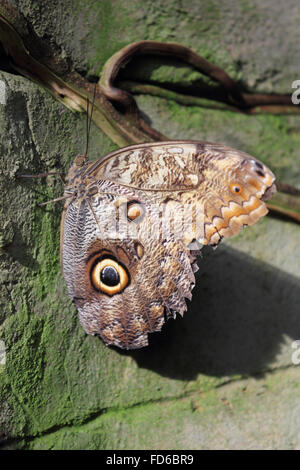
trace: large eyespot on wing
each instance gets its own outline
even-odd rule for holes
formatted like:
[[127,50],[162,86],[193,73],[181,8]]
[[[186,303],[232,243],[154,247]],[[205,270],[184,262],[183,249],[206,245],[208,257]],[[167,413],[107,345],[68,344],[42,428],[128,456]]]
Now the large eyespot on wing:
[[223,238],[237,234],[245,226],[253,224],[269,212],[264,201],[270,198],[276,190],[275,183],[275,177],[271,171],[262,163],[249,156],[241,155],[245,158],[240,158],[240,162],[232,163],[229,158],[228,165],[222,165],[222,174],[217,176],[215,180],[216,184],[212,187],[210,192],[204,202],[205,215],[203,244],[217,245]]
[[128,271],[126,267],[119,261],[113,257],[108,255],[103,255],[102,257],[96,258],[90,270],[90,277],[93,288],[107,295],[111,296],[116,294],[120,294],[130,282],[130,276]]
[[[174,318],[177,313],[182,315],[186,309],[184,298],[191,298],[191,289],[195,282],[193,271],[191,265],[192,258],[181,241],[171,240],[160,241],[146,238],[143,245],[135,240],[111,241],[95,241],[91,247],[90,253],[79,271],[83,273],[77,284],[75,302],[78,309],[81,323],[87,333],[100,336],[106,345],[112,345],[125,349],[137,349],[148,345],[148,334],[155,331],[159,331],[167,318]],[[122,261],[113,254],[122,252],[127,253],[127,260],[123,257]],[[131,264],[133,249],[137,254],[135,262]]]

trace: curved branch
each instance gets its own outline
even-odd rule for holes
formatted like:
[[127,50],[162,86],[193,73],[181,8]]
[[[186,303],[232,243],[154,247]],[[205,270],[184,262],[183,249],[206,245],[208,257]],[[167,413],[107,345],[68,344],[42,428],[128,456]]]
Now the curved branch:
[[129,92],[119,88],[114,85],[120,70],[125,65],[136,56],[151,54],[167,56],[178,59],[192,66],[203,74],[219,84],[223,89],[225,93],[224,101],[229,105],[236,107],[239,110],[249,110],[254,107],[261,106],[274,106],[288,108],[292,111],[299,110],[300,108],[292,104],[290,95],[264,94],[255,94],[245,93],[240,90],[240,86],[222,69],[208,61],[190,49],[177,43],[164,43],[153,41],[140,41],[128,45],[113,55],[104,65],[99,83],[101,89],[107,98],[123,106],[130,112],[136,110],[137,106],[133,96]]
[[[209,62],[193,51],[179,44],[150,41],[140,41],[125,47],[112,56],[104,65],[95,96],[93,119],[96,125],[116,143],[120,146],[151,141],[168,140],[165,136],[148,125],[141,115],[135,100],[127,86],[127,91],[116,87],[115,83],[121,67],[138,55],[145,54],[154,54],[170,56],[188,63],[220,85],[224,91],[224,96],[216,106],[222,108],[224,104],[235,110],[250,113],[257,112],[256,107],[260,107],[263,112],[298,112],[300,108],[291,104],[291,99],[289,95],[250,94],[242,92],[237,84],[224,70]],[[5,55],[4,70],[8,70],[18,73],[35,82],[46,89],[59,101],[73,111],[87,112],[87,97],[90,101],[93,94],[94,86],[77,73],[69,70],[67,64],[62,59],[49,55],[45,64],[41,52],[43,45],[37,44],[36,38],[32,34],[25,21],[16,8],[8,4],[6,0],[0,0],[0,40]],[[299,204],[290,198],[282,200],[279,192],[277,199],[268,205],[270,209],[299,221],[300,217]],[[290,194],[290,187],[280,183],[282,192]]]

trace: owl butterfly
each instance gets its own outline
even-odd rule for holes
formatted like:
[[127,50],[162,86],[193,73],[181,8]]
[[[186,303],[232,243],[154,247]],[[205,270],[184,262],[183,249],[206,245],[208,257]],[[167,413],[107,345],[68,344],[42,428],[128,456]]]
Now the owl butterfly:
[[61,220],[61,265],[70,297],[75,303],[79,313],[81,323],[88,334],[99,335],[106,344],[128,349],[140,348],[148,344],[148,333],[160,330],[165,320],[183,314],[186,309],[185,298],[191,299],[191,291],[195,283],[196,256],[202,245],[218,245],[222,238],[237,234],[242,227],[253,224],[268,212],[264,202],[275,190],[275,177],[269,169],[255,158],[226,146],[204,142],[182,141],[171,141],[136,145],[120,149],[95,162],[90,162],[83,156],[76,157],[67,176],[65,191],[66,201]]

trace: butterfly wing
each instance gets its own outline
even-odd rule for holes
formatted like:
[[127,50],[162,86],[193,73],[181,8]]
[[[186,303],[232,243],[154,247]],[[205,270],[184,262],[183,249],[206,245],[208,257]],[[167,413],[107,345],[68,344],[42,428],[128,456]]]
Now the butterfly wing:
[[111,344],[128,349],[139,348],[148,344],[148,333],[160,330],[166,318],[183,313],[186,309],[185,298],[191,298],[191,290],[194,284],[195,252],[204,244],[217,245],[223,237],[234,235],[244,226],[253,224],[268,211],[263,200],[274,191],[274,176],[266,166],[249,155],[221,145],[199,142],[181,142],[173,141],[127,147],[111,154],[100,161],[90,164],[85,172],[86,190],[84,194],[67,203],[62,223],[62,267],[70,296],[75,302],[79,311],[81,321],[87,333],[100,335],[106,344]]

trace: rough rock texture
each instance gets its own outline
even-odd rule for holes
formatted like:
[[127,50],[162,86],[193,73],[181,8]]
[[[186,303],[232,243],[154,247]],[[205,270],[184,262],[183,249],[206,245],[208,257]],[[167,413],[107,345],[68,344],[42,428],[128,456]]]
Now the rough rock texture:
[[[127,353],[105,347],[100,340],[85,335],[79,324],[76,311],[69,301],[59,269],[59,227],[61,204],[38,208],[37,203],[62,195],[62,183],[51,175],[43,180],[15,180],[15,174],[58,170],[65,173],[74,157],[85,148],[85,118],[69,112],[38,87],[22,78],[0,73],[6,85],[6,105],[0,105],[0,195],[1,286],[0,291],[0,339],[6,341],[6,365],[0,365],[0,431],[9,437],[2,445],[7,448],[56,449],[131,449],[300,448],[299,368],[292,364],[292,342],[300,339],[300,227],[288,221],[268,217],[220,246],[216,251],[205,250],[192,300],[185,318],[167,322],[162,333],[150,335],[150,346],[144,350]],[[300,79],[299,28],[300,11],[297,0],[282,2],[265,1],[183,1],[175,7],[172,1],[58,1],[54,2],[21,0],[16,2],[38,36],[68,57],[72,66],[85,75],[98,75],[106,59],[125,44],[142,39],[176,41],[190,47],[225,69],[252,90],[290,93],[292,80]],[[250,153],[267,163],[280,179],[299,186],[300,166],[300,116],[254,116],[182,106],[170,101],[144,96],[137,100],[153,125],[171,138],[192,138],[225,143]],[[189,68],[147,59],[127,71],[147,80],[198,85],[201,76]],[[94,126],[90,143],[90,158],[95,159],[116,147]]]

